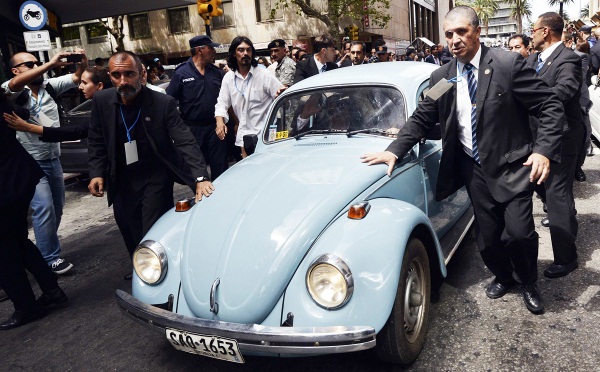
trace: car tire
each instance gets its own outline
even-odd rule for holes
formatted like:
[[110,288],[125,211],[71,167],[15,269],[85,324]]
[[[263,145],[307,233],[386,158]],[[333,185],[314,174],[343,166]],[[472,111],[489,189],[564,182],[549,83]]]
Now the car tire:
[[420,240],[413,238],[408,243],[403,259],[398,287],[392,311],[388,320],[377,336],[376,347],[375,351],[380,359],[387,362],[397,364],[410,364],[417,358],[423,346],[427,330],[430,304],[431,282],[430,267],[426,248]]

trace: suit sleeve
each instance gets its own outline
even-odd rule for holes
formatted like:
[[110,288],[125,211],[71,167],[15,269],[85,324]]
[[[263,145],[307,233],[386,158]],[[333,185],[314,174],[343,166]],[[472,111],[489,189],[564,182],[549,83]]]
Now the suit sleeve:
[[89,123],[84,122],[77,126],[57,127],[44,127],[43,134],[40,138],[43,142],[54,142],[71,141],[83,139],[88,137]]
[[296,70],[294,75],[294,79],[293,83],[295,84],[307,78],[307,64],[299,62],[296,66]]
[[88,158],[89,174],[90,178],[102,177],[107,178],[105,173],[108,168],[108,153],[104,137],[102,125],[100,121],[101,112],[98,107],[98,100],[95,95],[92,102],[92,109],[90,119],[88,134]]
[[556,85],[552,89],[555,93],[561,102],[565,103],[574,97],[579,92],[582,78],[582,70],[580,57],[572,53],[568,56],[556,67]]
[[599,57],[598,53],[600,50],[595,46],[599,45],[597,43],[590,51],[590,59],[592,71],[594,74],[598,74],[600,67],[600,55]]
[[179,116],[174,99],[169,99],[165,102],[166,106],[166,124],[168,132],[175,146],[182,155],[184,160],[189,167],[193,178],[202,177],[208,178],[208,174],[205,161],[199,148],[196,140],[187,126]]
[[511,71],[513,86],[513,93],[516,99],[523,104],[523,106],[529,110],[529,114],[538,118],[539,124],[534,142],[533,152],[543,155],[551,160],[560,161],[560,151],[562,132],[562,120],[564,120],[564,110],[561,102],[554,91],[540,78],[536,74],[535,70],[526,66],[526,62],[520,55],[516,54]]

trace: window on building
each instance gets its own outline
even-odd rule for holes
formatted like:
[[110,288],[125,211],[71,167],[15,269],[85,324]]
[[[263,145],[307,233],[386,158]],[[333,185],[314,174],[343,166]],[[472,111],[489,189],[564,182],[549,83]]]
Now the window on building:
[[63,27],[62,32],[63,30],[63,44],[64,46],[68,46],[81,45],[81,38],[80,33],[79,26],[70,26],[68,27]]
[[274,17],[271,19],[271,10],[277,5],[277,0],[255,0],[257,20],[260,22],[268,21],[272,19],[283,19],[283,12],[281,9],[277,9],[274,13]]
[[233,4],[233,0],[223,0],[222,3],[223,15],[218,17],[212,18],[211,21],[214,28],[220,28],[231,27],[235,26],[234,13]]
[[129,35],[132,40],[133,39],[147,38],[151,37],[150,27],[147,13],[142,13],[138,14],[128,15]]
[[88,40],[88,43],[92,44],[97,43],[103,43],[107,41],[107,31],[103,24],[99,22],[87,24],[86,23],[85,27]]
[[189,32],[191,31],[189,14],[188,7],[181,7],[183,8],[168,9],[168,14],[170,30],[171,34],[175,34]]

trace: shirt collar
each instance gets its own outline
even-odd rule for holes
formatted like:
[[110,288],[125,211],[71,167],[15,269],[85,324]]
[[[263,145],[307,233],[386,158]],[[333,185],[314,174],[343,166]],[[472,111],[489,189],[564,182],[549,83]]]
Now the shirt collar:
[[321,68],[325,65],[322,63],[313,55],[313,58],[316,64],[317,68],[320,74]]
[[235,76],[243,80],[244,80],[248,78],[252,75],[254,74],[255,67],[253,66],[251,66],[248,74],[245,79],[239,72],[239,70],[235,70],[235,73],[234,71]]
[[[477,71],[479,68],[482,48],[480,44],[478,51],[477,52],[470,62],[475,68]],[[464,66],[465,64],[457,60],[458,70],[462,72],[464,71]]]
[[540,57],[542,61],[546,61],[550,56],[562,42],[563,41],[558,41],[556,42],[539,54]]

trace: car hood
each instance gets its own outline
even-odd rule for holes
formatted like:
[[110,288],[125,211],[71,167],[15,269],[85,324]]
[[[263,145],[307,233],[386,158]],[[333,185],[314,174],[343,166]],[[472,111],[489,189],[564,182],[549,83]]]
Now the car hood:
[[[384,165],[370,167],[360,162],[359,158],[364,152],[382,150],[382,140],[351,138],[337,140],[317,140],[307,139],[289,141],[265,152],[253,154],[227,171],[216,180],[214,193],[195,206],[187,230],[183,249],[181,271],[182,289],[189,307],[195,315],[202,318],[244,323],[261,323],[273,309],[304,256],[321,232],[346,205],[385,174]],[[210,289],[218,278],[221,283],[216,287],[215,298],[219,308],[217,316],[210,312]]]

